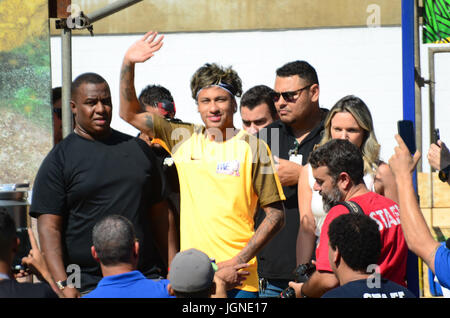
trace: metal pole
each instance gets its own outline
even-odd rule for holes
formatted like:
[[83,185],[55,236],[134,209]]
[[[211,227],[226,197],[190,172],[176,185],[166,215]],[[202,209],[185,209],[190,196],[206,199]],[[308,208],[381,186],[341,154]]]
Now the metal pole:
[[415,82],[415,72],[414,65],[415,67],[414,54],[414,2],[410,0],[402,0],[402,57],[403,63],[402,67],[403,77],[403,120],[412,120],[415,124],[415,96],[414,92]]
[[64,138],[71,133],[73,128],[72,125],[72,114],[70,105],[71,95],[72,72],[71,35],[71,29],[67,28],[63,28],[61,32],[62,59],[62,101],[62,133]]
[[[435,125],[435,105],[434,101],[435,95],[435,84],[434,61],[434,52],[431,47],[428,50],[428,56],[429,78],[429,118],[430,146],[432,143],[433,133]],[[434,215],[433,211],[434,203],[434,196],[433,173],[433,169],[430,164],[429,184],[430,182],[430,226],[433,227],[434,221]]]
[[435,128],[435,77],[434,60],[434,56],[435,50],[434,52],[433,48],[428,48],[428,56],[429,78],[429,82],[430,80],[429,87],[429,123],[430,141],[430,145],[433,141],[432,139],[433,137],[433,132]]
[[[412,121],[415,125],[415,87],[414,36],[414,10],[415,2],[410,0],[402,0],[401,5],[401,9],[402,15],[401,19],[402,25],[402,49],[403,101],[403,119]],[[407,276],[408,288],[418,297],[420,296],[420,292],[418,272],[418,257],[409,250],[407,262]],[[414,171],[413,179],[414,187],[417,193],[417,175]]]
[[[433,142],[433,134],[435,127],[435,53],[450,53],[450,48],[446,47],[432,47],[428,49],[428,56],[429,78],[429,132],[430,136],[429,140],[430,146]],[[433,217],[434,197],[433,174],[434,169],[430,166],[430,174],[429,178],[430,186],[430,209],[431,213],[430,220],[431,226],[433,226]]]
[[[423,154],[422,147],[422,122],[421,87],[419,81],[419,77],[421,77],[420,53],[419,18],[418,10],[419,8],[419,0],[415,0],[414,13],[414,61],[415,69],[417,76],[415,82],[415,117],[416,139],[416,148]],[[422,172],[422,157],[417,164],[417,172]]]
[[62,126],[63,139],[72,132],[73,117],[70,106],[71,94],[72,72],[72,50],[71,37],[72,35],[71,28],[92,27],[92,23],[142,1],[143,0],[119,0],[85,16],[88,21],[84,24],[77,25],[77,18],[79,22],[86,22],[82,17],[69,17],[71,23],[66,23],[66,19],[59,21],[62,28],[61,35],[62,57]]
[[429,123],[430,141],[430,145],[433,141],[433,132],[435,128],[435,53],[450,53],[450,48],[446,47],[429,47],[428,50],[428,56],[429,78]]
[[[420,84],[421,76],[420,49],[420,27],[419,18],[420,20],[419,11],[419,4],[420,0],[415,0],[414,11],[414,56],[416,77],[415,80],[415,104],[416,138],[416,147],[422,154],[422,143],[423,139],[422,132],[422,114],[421,91],[421,82]],[[420,257],[418,260],[419,288],[420,296],[424,295],[423,265],[422,260]],[[422,172],[423,169],[422,164],[422,157],[417,164],[417,172]]]
[[117,12],[137,3],[143,1],[141,0],[118,0],[113,3],[106,6],[91,13],[86,15],[90,24],[91,24],[99,20]]
[[429,123],[430,141],[430,145],[433,141],[433,132],[435,128],[435,53],[450,53],[450,48],[446,47],[432,47],[428,49],[429,85]]

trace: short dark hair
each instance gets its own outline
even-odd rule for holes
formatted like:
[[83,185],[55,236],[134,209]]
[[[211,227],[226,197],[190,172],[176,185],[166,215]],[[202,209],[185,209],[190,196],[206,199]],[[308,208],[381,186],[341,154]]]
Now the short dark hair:
[[311,167],[315,169],[321,166],[328,166],[329,174],[333,179],[336,182],[339,176],[342,172],[346,172],[350,177],[355,185],[362,183],[364,174],[364,163],[360,149],[349,141],[341,139],[332,139],[316,149],[310,154],[309,161]]
[[276,119],[277,113],[273,99],[273,95],[274,91],[273,89],[265,85],[258,85],[251,88],[244,93],[241,98],[240,103],[240,108],[245,107],[251,110],[257,106],[263,103],[267,104],[272,117]]
[[173,103],[174,101],[173,97],[168,89],[162,86],[158,85],[147,85],[141,92],[138,99],[143,109],[146,105],[153,107],[157,107],[157,103],[162,101],[165,100],[169,101]]
[[310,84],[319,84],[318,77],[315,69],[309,63],[305,61],[298,60],[296,61],[290,62],[284,65],[276,70],[276,75],[280,77],[287,77],[297,75],[306,81]]
[[107,266],[130,262],[133,248],[136,238],[132,223],[125,217],[118,215],[110,215],[99,221],[93,228],[92,235],[93,244],[101,263]]
[[96,73],[88,72],[89,73],[84,73],[80,75],[72,82],[71,89],[71,93],[72,97],[76,95],[77,91],[81,84],[85,83],[98,84],[106,83],[108,85],[106,80],[103,77]]
[[62,89],[59,85],[59,87],[54,87],[52,90],[52,103],[54,103],[62,98]]
[[1,207],[0,210],[0,259],[5,260],[16,237],[17,237],[16,230],[16,225],[14,220],[5,208]]
[[346,264],[353,270],[366,272],[368,266],[372,264],[377,264],[381,253],[381,238],[377,223],[367,215],[350,213],[341,215],[336,218],[330,223],[328,233],[330,247],[334,250],[338,249]]

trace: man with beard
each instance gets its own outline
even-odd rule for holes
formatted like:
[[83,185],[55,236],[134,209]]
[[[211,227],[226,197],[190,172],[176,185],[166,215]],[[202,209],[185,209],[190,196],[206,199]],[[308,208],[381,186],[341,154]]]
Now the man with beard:
[[349,141],[345,140],[333,139],[311,153],[309,161],[312,167],[315,180],[314,190],[319,191],[323,198],[325,211],[329,210],[322,228],[319,245],[316,251],[316,271],[306,283],[289,282],[289,286],[295,289],[297,298],[312,297],[320,297],[326,292],[338,286],[339,282],[332,270],[328,257],[328,229],[331,222],[340,215],[350,212],[344,205],[335,205],[341,201],[351,201],[356,203],[362,208],[363,212],[374,220],[378,225],[381,237],[382,247],[380,256],[377,263],[381,277],[391,280],[398,284],[405,286],[407,252],[408,251],[400,223],[399,208],[395,202],[376,193],[369,191],[363,181],[363,160],[359,149]]

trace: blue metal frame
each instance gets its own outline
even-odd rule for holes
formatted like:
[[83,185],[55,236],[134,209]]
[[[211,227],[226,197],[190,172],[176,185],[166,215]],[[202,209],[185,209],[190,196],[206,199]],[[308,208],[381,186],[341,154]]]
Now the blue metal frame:
[[[402,28],[402,71],[403,79],[402,83],[403,93],[403,120],[411,120],[415,124],[415,84],[414,37],[414,12],[415,0],[402,0],[401,6],[402,18],[401,16]],[[408,287],[418,298],[420,295],[419,279],[418,270],[418,257],[410,251],[408,255],[407,268],[407,275]],[[414,186],[417,194],[417,176],[415,171],[414,174]]]
[[403,91],[403,120],[412,120],[415,124],[415,94],[414,61],[414,0],[402,0],[402,53]]

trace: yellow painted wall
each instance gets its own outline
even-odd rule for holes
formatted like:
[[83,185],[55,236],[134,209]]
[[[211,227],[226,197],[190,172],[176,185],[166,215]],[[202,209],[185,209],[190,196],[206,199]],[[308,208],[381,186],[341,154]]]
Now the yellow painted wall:
[[[151,29],[166,33],[171,32],[215,31],[228,30],[258,30],[356,26],[366,26],[368,22],[373,23],[379,21],[381,25],[401,25],[401,0],[145,0],[94,24],[94,34],[101,34],[143,33]],[[72,5],[86,13],[90,13],[114,1],[102,0],[72,0]],[[52,34],[59,33],[52,22]],[[88,34],[86,30],[81,34]]]
[[[430,179],[430,173],[419,173],[417,178],[418,182],[418,190],[420,198],[420,206],[425,219],[430,229],[433,236],[438,240],[442,240],[442,235],[446,238],[450,237],[450,186],[446,183],[441,182],[438,177],[437,173],[433,173]],[[424,297],[430,297],[431,295],[429,290],[428,277],[428,266],[424,263],[423,267]]]

